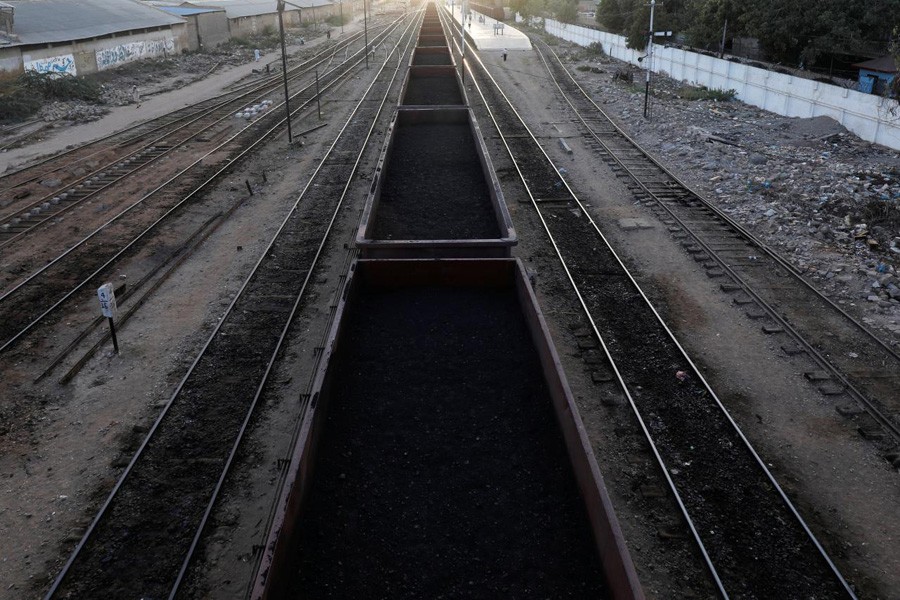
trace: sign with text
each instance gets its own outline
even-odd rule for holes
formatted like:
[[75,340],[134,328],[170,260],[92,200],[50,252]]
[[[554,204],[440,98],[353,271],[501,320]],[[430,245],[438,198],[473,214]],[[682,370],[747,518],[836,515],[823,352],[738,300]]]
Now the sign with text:
[[104,317],[115,318],[117,313],[117,306],[112,283],[106,283],[98,288],[97,292],[100,303],[101,311]]

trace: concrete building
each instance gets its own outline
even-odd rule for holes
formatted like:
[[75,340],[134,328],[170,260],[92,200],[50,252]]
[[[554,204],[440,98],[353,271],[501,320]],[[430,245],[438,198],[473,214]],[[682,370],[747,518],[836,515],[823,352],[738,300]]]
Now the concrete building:
[[[278,31],[277,0],[195,0],[182,6],[211,7],[224,9],[228,18],[231,37],[246,37],[263,34],[267,31]],[[332,15],[337,15],[339,11],[339,3],[328,0],[287,0],[283,17],[285,27],[297,27],[304,23],[319,22]]]
[[116,67],[131,61],[180,53],[188,46],[185,20],[135,0],[9,0],[0,3],[0,72],[19,73],[25,70],[74,74],[86,74]]
[[195,51],[202,50],[211,50],[230,39],[229,21],[225,9],[219,8],[194,6],[189,3],[155,2],[150,2],[150,4],[170,14],[183,18],[186,22],[187,32],[186,36],[187,50]]

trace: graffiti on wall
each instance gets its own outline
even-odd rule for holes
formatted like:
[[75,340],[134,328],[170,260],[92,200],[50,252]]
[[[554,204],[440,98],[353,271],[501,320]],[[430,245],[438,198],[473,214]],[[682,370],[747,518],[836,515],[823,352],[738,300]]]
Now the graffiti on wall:
[[74,56],[71,54],[66,55],[40,59],[24,62],[24,69],[27,71],[34,71],[40,73],[47,73],[77,75]]
[[175,53],[175,42],[173,38],[158,40],[150,40],[123,44],[110,48],[101,49],[96,51],[96,58],[98,70],[103,70],[118,66],[125,63],[146,58],[165,56]]

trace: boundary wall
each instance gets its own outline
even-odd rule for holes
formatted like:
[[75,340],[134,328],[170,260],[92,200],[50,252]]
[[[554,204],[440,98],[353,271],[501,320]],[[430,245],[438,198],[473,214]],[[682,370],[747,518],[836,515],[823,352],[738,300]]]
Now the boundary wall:
[[[896,115],[891,113],[893,101],[883,97],[780,73],[684,50],[655,45],[652,70],[691,84],[712,89],[735,90],[737,98],[746,103],[783,116],[807,118],[821,116],[831,117],[861,138],[900,151],[900,106]],[[612,57],[637,66],[645,66],[636,60],[644,53],[627,48],[626,37],[545,18],[544,27],[546,33],[582,46],[597,42],[602,43],[603,51]]]
[[26,45],[11,47],[0,53],[0,71],[19,73],[25,70],[83,75],[116,67],[132,61],[155,57],[163,57],[179,53],[188,46],[186,24],[176,24],[171,27],[162,27],[155,30],[54,44],[44,46]]

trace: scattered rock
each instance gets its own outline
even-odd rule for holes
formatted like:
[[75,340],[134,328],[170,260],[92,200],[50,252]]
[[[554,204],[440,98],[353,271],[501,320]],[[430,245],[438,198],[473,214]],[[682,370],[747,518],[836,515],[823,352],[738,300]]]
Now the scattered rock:
[[[662,75],[655,77],[652,119],[643,119],[643,92],[622,77],[604,78],[583,70],[575,72],[609,115],[645,148],[658,150],[665,158],[666,166],[704,196],[796,266],[808,280],[861,319],[864,315],[899,345],[897,322],[900,318],[900,290],[896,279],[900,265],[900,153],[863,141],[829,117],[801,118],[783,117],[737,101],[686,100],[680,92],[686,84]],[[634,71],[623,63],[604,56],[607,72]],[[895,279],[880,279],[887,274]]]

